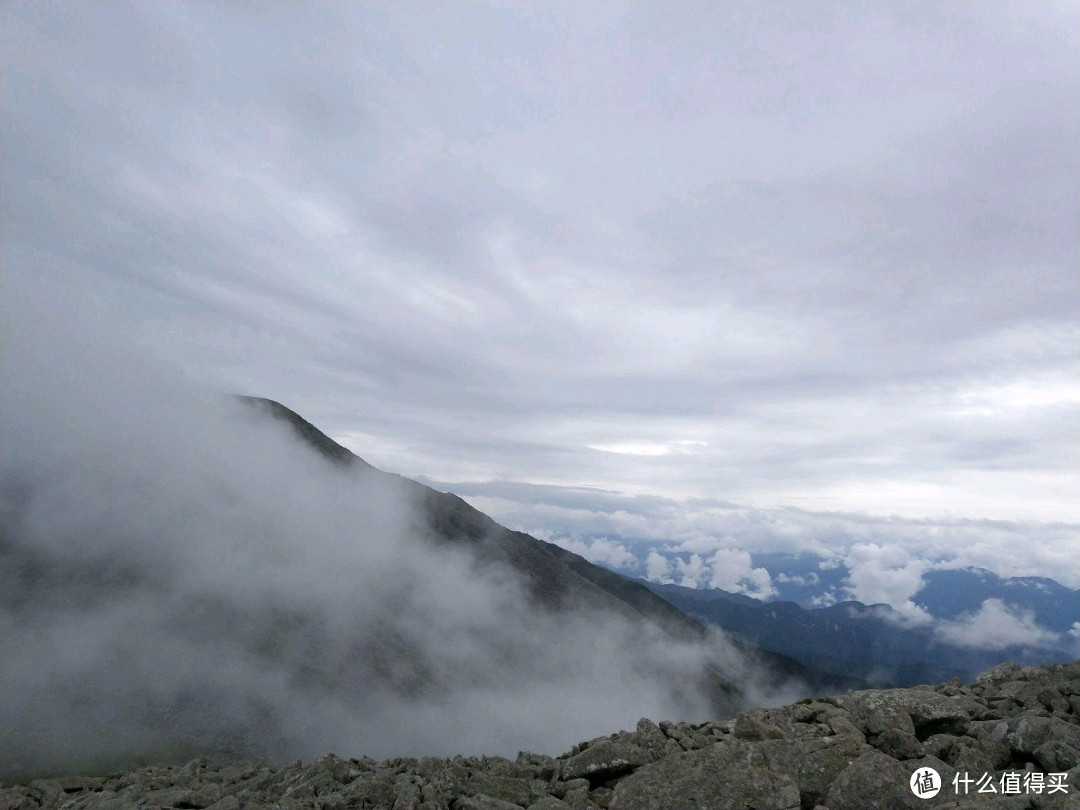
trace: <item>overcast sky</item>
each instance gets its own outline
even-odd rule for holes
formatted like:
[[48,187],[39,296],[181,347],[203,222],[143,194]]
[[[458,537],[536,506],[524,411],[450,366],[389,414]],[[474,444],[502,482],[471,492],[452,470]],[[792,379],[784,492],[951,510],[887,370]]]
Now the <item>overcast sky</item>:
[[1080,587],[1080,5],[1061,2],[993,3],[314,4],[11,3],[1,8],[3,265],[46,282],[86,289],[85,308],[201,385],[277,398],[377,466],[456,490],[506,523],[553,536],[634,535],[716,547],[876,545],[886,571],[911,573],[911,556],[960,553],[1001,573],[1038,573]]

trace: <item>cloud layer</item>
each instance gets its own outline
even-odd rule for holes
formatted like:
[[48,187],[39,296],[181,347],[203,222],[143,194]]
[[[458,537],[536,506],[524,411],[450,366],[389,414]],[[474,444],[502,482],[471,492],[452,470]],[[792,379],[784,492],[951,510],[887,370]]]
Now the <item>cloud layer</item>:
[[2,33],[7,116],[2,120],[5,264],[88,279],[98,295],[131,312],[138,338],[204,382],[288,401],[380,467],[450,481],[505,479],[821,510],[1002,520],[1080,521],[1076,449],[1080,232],[1076,7],[1065,4],[976,4],[942,9],[889,3],[853,10],[841,4],[795,11],[785,3],[758,3],[736,11],[692,4],[675,11],[629,5],[518,7],[320,4],[319,9],[34,3],[4,6]]

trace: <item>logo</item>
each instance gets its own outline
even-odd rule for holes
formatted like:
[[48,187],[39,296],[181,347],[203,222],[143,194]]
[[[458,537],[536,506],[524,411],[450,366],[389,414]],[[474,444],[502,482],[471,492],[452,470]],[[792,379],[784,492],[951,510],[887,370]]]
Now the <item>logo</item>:
[[909,782],[910,788],[914,795],[922,799],[928,799],[932,798],[938,794],[941,788],[942,784],[940,776],[937,771],[932,768],[927,767],[916,770],[912,775]]

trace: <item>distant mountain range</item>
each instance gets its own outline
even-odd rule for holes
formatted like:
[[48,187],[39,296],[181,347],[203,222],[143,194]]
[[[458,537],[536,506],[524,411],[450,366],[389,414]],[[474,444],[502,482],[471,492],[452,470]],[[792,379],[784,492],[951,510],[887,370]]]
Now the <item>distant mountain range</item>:
[[916,622],[885,604],[867,605],[854,600],[809,610],[791,601],[765,601],[717,589],[694,589],[676,585],[640,582],[698,620],[720,627],[745,641],[795,658],[809,666],[829,672],[843,673],[880,685],[900,686],[941,681],[954,677],[969,679],[981,670],[1005,660],[1034,664],[1070,661],[1077,656],[1080,594],[1050,580],[1034,578],[1001,579],[980,568],[927,572],[924,586],[913,600],[930,618]]

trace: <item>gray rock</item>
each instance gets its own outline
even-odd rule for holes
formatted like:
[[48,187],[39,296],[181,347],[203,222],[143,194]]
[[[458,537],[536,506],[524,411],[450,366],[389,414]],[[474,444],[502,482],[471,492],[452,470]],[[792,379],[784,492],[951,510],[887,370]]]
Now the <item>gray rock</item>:
[[152,790],[145,794],[149,804],[164,808],[177,808],[177,810],[201,810],[215,803],[220,795],[220,790],[211,791],[217,785],[205,785],[203,790],[196,790],[181,788],[171,788],[159,790]]
[[587,778],[594,784],[610,779],[662,758],[667,750],[667,737],[660,728],[647,719],[641,719],[635,732],[615,735],[611,738],[600,738],[563,762],[560,776],[564,780]]
[[794,774],[800,794],[803,807],[812,806],[821,800],[836,777],[863,753],[871,749],[854,736],[835,736],[803,741],[799,740],[765,741],[756,745],[773,768],[780,772]]
[[476,795],[481,794],[500,799],[524,808],[534,799],[529,782],[524,780],[511,777],[491,775],[481,772],[471,774],[467,780],[465,788],[468,792]]
[[749,741],[760,740],[781,739],[785,736],[780,727],[766,722],[745,711],[737,717],[733,725],[732,734],[739,739]]
[[527,810],[570,810],[570,806],[561,800],[551,796],[544,796],[539,799],[528,807]]
[[889,729],[898,729],[923,739],[938,733],[962,734],[972,719],[980,719],[986,712],[986,704],[968,695],[948,696],[926,689],[865,690],[831,698],[836,705],[849,711],[862,731],[870,736],[880,734]]
[[456,800],[451,806],[452,810],[522,810],[521,806],[493,797],[482,795],[464,798]]
[[45,779],[38,779],[31,782],[27,793],[27,797],[36,802],[42,808],[51,808],[55,807],[61,795],[63,795],[63,790],[60,784],[57,780]]
[[616,784],[609,810],[743,810],[750,807],[760,810],[800,810],[799,788],[792,772],[776,769],[759,747],[738,740],[699,750],[671,756],[641,768]]
[[930,806],[934,800],[927,801],[916,796],[910,790],[909,781],[914,770],[876,750],[866,752],[840,773],[830,786],[823,803],[830,810],[895,810]]

